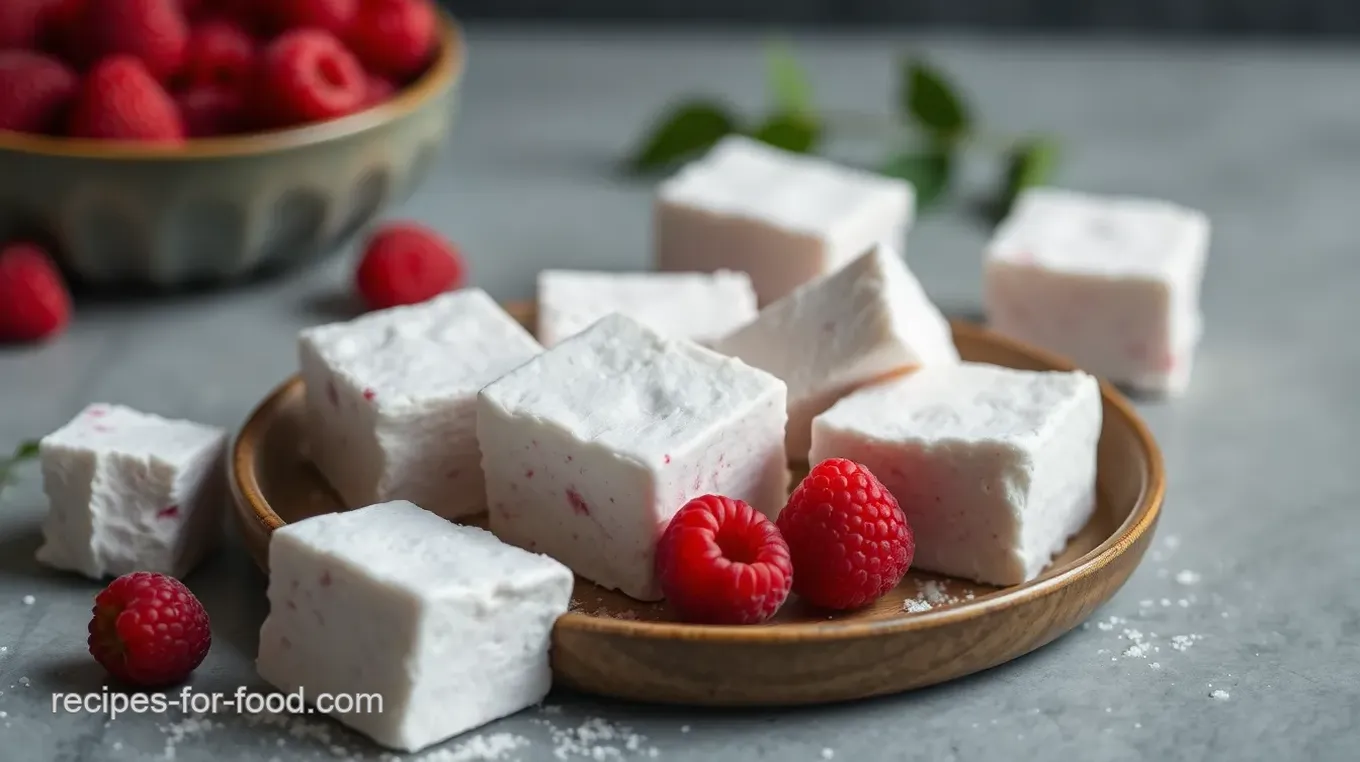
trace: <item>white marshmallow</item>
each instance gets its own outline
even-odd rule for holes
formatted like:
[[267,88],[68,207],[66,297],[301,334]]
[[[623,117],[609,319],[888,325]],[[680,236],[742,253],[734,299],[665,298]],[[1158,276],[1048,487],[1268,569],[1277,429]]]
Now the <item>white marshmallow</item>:
[[142,413],[119,405],[92,404],[62,428],[41,440],[40,456],[49,512],[43,527],[44,543],[37,553],[38,561],[54,568],[75,571],[95,579],[138,571],[154,571],[183,578],[220,538],[225,473],[224,452],[227,434],[219,428]]
[[981,363],[924,368],[903,378],[865,388],[843,399],[813,422],[812,462],[839,456],[865,465],[898,500],[913,530],[917,549],[912,567],[996,585],[1011,585],[1033,579],[1088,521],[1095,507],[1096,457],[1102,414],[1099,384],[1086,373],[1018,371]]
[[745,501],[773,518],[784,505],[788,476],[784,449],[785,385],[773,376],[684,340],[668,340],[627,317],[615,313],[488,386],[480,395],[478,419],[492,530],[505,541],[554,556],[582,576],[643,601],[662,597],[654,572],[654,547],[671,516],[689,499],[712,492]]
[[691,339],[703,343],[725,334],[755,318],[757,311],[755,294],[749,277],[744,273],[721,271],[713,273],[627,273],[545,270],[538,276],[538,339],[546,346],[553,346],[563,339],[580,332],[604,316],[617,312],[628,316],[667,337]]
[[948,323],[930,300],[915,277],[893,250],[881,246],[827,278],[804,286],[761,312],[755,321],[713,344],[716,350],[773,373],[788,384],[788,424],[786,448],[791,457],[802,458],[808,454],[811,420],[834,402],[860,386],[917,366],[959,361]]
[[269,551],[269,613],[261,629],[257,665],[261,677],[283,691],[349,697],[377,693],[382,708],[336,706],[331,716],[390,748],[415,751],[540,702],[550,689],[549,649],[553,624],[568,609],[574,578],[568,569],[552,559],[506,545],[482,529],[456,525],[403,500],[341,513],[321,515],[281,527],[272,534]]
[[485,499],[475,427],[476,394],[487,384],[542,351],[531,335],[480,289],[466,289],[419,304],[372,313],[350,321],[302,330],[298,349],[306,390],[308,448],[311,458],[350,508],[393,499],[407,499],[449,519],[484,511]]
[[659,187],[654,210],[654,244],[658,269],[688,271],[739,270],[750,274],[761,305],[772,303],[804,283],[834,271],[876,245],[884,243],[900,250],[914,216],[914,191],[910,183],[836,164],[824,159],[790,153],[744,137],[726,137],[703,158],[688,165]]
[[1167,202],[1125,197],[1106,197],[1055,189],[1032,189],[1021,196],[1011,216],[1000,226],[987,248],[985,267],[985,307],[991,329],[1061,354],[1089,371],[1141,392],[1177,395],[1186,389],[1203,326],[1199,298],[1210,233],[1208,218],[1200,212]]

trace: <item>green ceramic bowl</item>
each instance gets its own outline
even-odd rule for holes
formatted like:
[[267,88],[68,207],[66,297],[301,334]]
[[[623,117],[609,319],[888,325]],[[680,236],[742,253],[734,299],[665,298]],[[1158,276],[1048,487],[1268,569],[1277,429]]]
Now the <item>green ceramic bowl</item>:
[[78,280],[95,285],[132,284],[173,287],[226,282],[328,253],[420,184],[450,130],[464,58],[463,40],[455,20],[444,15],[439,54],[426,74],[386,104],[342,119],[292,129],[191,142],[182,149],[153,149],[134,144],[46,137],[0,132],[0,240],[31,236],[50,243],[66,269]]

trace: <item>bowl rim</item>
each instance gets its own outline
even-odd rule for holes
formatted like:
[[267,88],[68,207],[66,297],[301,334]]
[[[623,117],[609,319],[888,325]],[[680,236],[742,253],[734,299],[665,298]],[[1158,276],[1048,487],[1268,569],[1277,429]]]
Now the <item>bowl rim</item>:
[[[599,617],[580,612],[568,612],[556,621],[559,632],[659,641],[700,641],[744,645],[857,640],[951,626],[1038,601],[1096,574],[1126,553],[1156,526],[1164,499],[1166,482],[1163,457],[1153,435],[1132,404],[1111,382],[1100,380],[1103,422],[1110,420],[1109,411],[1131,432],[1145,461],[1142,489],[1135,505],[1120,526],[1097,547],[1040,578],[981,596],[961,605],[885,619],[780,623],[750,626],[706,625]],[[253,410],[231,444],[228,468],[230,487],[239,509],[242,500],[248,505],[255,521],[268,533],[286,524],[269,505],[256,478],[254,467],[256,449],[273,414],[303,382],[300,375],[293,375],[278,386]],[[1001,335],[969,321],[950,320],[951,331],[979,340],[986,340],[1057,370],[1079,370],[1073,363],[1053,353]]]
[[466,64],[466,46],[460,24],[445,8],[435,5],[438,22],[438,48],[436,56],[422,75],[387,102],[337,119],[293,127],[221,137],[191,139],[181,146],[158,147],[136,142],[50,136],[0,130],[0,151],[52,157],[126,161],[173,162],[263,155],[336,140],[366,131],[410,114],[460,80]]

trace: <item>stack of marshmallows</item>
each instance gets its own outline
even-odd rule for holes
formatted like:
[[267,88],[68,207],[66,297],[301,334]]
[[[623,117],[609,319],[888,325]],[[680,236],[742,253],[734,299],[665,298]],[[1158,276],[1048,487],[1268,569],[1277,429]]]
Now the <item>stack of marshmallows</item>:
[[[536,339],[481,290],[471,289],[301,332],[308,455],[351,511],[306,519],[275,531],[269,549],[271,610],[261,632],[258,665],[262,677],[285,691],[383,694],[387,711],[337,717],[392,749],[417,750],[539,702],[550,688],[549,645],[554,621],[568,610],[575,575],[643,601],[659,600],[654,548],[670,517],[689,499],[711,493],[741,499],[773,519],[787,500],[788,462],[843,457],[866,465],[899,500],[916,535],[915,567],[1000,586],[1034,579],[1092,514],[1102,408],[1098,382],[1085,372],[1029,372],[961,361],[948,324],[897,251],[915,214],[911,185],[732,137],[659,186],[654,211],[656,273],[541,272]],[[995,330],[1066,355],[1098,376],[1147,392],[1174,394],[1185,389],[1201,328],[1198,295],[1209,235],[1205,216],[1168,203],[1039,189],[1024,194],[985,252],[986,309]],[[52,504],[41,560],[98,577],[143,568],[184,575],[211,543],[224,432],[98,404],[43,441],[44,476]],[[490,532],[450,521],[488,513]]]

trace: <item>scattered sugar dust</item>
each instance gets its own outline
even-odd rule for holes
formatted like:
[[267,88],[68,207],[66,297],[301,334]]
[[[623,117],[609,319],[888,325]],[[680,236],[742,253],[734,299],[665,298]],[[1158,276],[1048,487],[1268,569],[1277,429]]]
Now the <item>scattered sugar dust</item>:
[[539,718],[532,721],[545,727],[549,734],[554,758],[561,760],[583,758],[601,762],[641,757],[656,758],[660,750],[647,744],[647,737],[634,732],[629,727],[611,722],[602,718],[593,717],[586,719],[574,728],[562,728],[547,720]]
[[1177,582],[1182,585],[1188,586],[1196,584],[1200,581],[1201,575],[1191,570],[1186,569],[1177,573],[1175,578]]
[[821,758],[825,760],[829,760],[834,758],[835,754],[834,750],[828,747],[821,750]]
[[903,610],[912,613],[918,613],[930,610],[937,607],[946,606],[974,600],[976,595],[971,589],[959,595],[950,592],[947,583],[937,580],[916,581],[917,593],[915,597],[906,599],[903,604]]
[[1212,699],[1221,701],[1225,701],[1229,699],[1230,695],[1227,691],[1220,689],[1215,689],[1209,694]]
[[24,605],[28,605],[30,606],[35,604],[36,600],[35,596],[31,595],[24,595],[21,600]]
[[406,762],[489,762],[508,758],[514,752],[530,744],[529,739],[515,734],[503,732],[475,735],[452,748],[438,749],[408,760]]

